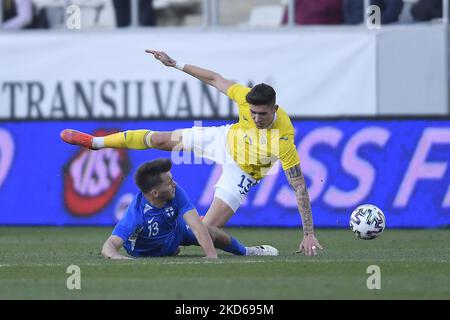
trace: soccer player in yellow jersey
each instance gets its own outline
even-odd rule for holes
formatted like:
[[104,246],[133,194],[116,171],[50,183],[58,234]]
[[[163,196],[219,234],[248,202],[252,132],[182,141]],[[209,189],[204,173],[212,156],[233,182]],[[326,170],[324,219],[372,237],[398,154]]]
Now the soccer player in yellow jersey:
[[223,165],[223,172],[215,187],[214,199],[203,220],[204,223],[217,227],[223,227],[244,201],[250,189],[261,180],[276,161],[280,161],[290,185],[295,191],[299,211],[301,216],[304,236],[296,253],[304,252],[307,256],[316,255],[318,249],[322,249],[314,233],[311,205],[305,181],[300,166],[300,161],[294,142],[294,129],[287,113],[276,104],[276,94],[273,88],[265,84],[259,84],[250,88],[226,79],[215,72],[192,65],[175,61],[164,52],[151,50],[145,50],[166,66],[176,68],[214,87],[236,102],[239,109],[239,122],[219,127],[196,127],[168,132],[158,132],[150,130],[130,130],[103,137],[95,137],[69,128],[61,132],[61,137],[65,142],[86,147],[91,149],[112,148],[175,150],[191,151],[196,155],[212,160]]

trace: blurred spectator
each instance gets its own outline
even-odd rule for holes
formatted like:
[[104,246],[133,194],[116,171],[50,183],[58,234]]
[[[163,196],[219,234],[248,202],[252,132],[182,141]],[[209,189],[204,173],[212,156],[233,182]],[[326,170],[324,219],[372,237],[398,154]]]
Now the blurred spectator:
[[442,18],[443,13],[442,4],[442,0],[420,0],[412,6],[411,11],[414,20],[419,21],[428,21],[433,19]]
[[[337,24],[343,23],[342,6],[342,0],[295,0],[295,24],[308,25]],[[283,24],[286,24],[288,20],[288,13],[286,8],[283,19]]]
[[[113,0],[114,8],[115,8],[116,22],[118,27],[125,27],[131,25],[131,5],[130,0]],[[153,4],[153,0],[139,0],[138,7],[138,24],[142,26],[155,26],[156,24],[154,11]]]
[[16,30],[23,29],[31,24],[33,19],[33,8],[31,0],[2,0],[3,10],[3,19],[2,28],[6,30]]
[[[381,24],[387,24],[397,22],[402,11],[403,5],[403,0],[371,0],[369,4],[380,7],[381,15]],[[345,24],[358,24],[363,23],[364,9],[363,11],[364,4],[364,0],[344,0],[343,12],[344,16]]]

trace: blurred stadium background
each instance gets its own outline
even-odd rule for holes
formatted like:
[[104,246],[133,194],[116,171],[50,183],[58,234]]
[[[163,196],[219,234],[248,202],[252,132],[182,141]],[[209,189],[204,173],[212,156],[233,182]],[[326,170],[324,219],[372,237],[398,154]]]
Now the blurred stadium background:
[[[202,276],[209,281],[193,298],[200,299],[233,297],[274,299],[333,298],[450,298],[450,290],[444,277],[449,265],[450,187],[450,145],[448,0],[432,1],[438,10],[427,16],[417,14],[418,1],[404,0],[396,20],[388,24],[345,23],[344,14],[319,7],[328,3],[344,5],[345,1],[237,0],[156,0],[152,1],[70,0],[31,0],[27,10],[17,1],[2,0],[0,41],[0,269],[1,298],[145,298],[178,299],[189,298],[181,293]],[[257,281],[237,281],[238,273],[219,276],[213,265],[200,265],[194,261],[201,253],[194,248],[178,266],[176,258],[154,262],[124,262],[112,267],[99,258],[100,247],[136,192],[132,177],[136,166],[147,160],[170,155],[162,152],[105,150],[90,152],[61,143],[58,132],[67,127],[94,133],[143,128],[170,130],[196,125],[220,125],[234,121],[238,112],[227,98],[177,70],[167,69],[143,51],[147,48],[163,50],[177,60],[215,70],[223,76],[250,85],[265,81],[276,89],[278,102],[293,119],[302,168],[307,179],[319,241],[325,242],[326,251],[311,263],[304,257],[291,255],[300,240],[300,220],[294,197],[279,166],[251,192],[247,202],[227,224],[242,240],[254,243],[270,241],[283,252],[279,260],[270,259],[270,269],[253,259],[248,265],[226,254],[225,263],[235,264],[249,280],[256,273],[271,278],[270,270],[277,270],[280,278],[260,288]],[[222,168],[202,162],[188,155],[175,155],[174,175],[203,214],[212,200],[213,188]],[[373,242],[356,241],[347,229],[350,212],[361,203],[373,203],[384,211],[387,221],[386,234]],[[114,280],[135,269],[138,283],[151,268],[167,269],[169,265],[175,271],[161,274],[160,284],[173,278],[172,291],[147,291],[143,284],[134,296],[111,294],[116,288]],[[392,280],[385,283],[387,295],[374,294],[365,288],[366,265],[383,263]],[[88,271],[87,290],[78,295],[65,289],[65,266],[76,263]],[[359,290],[345,290],[352,281],[361,285]],[[304,274],[309,275],[303,293],[299,293]],[[26,16],[13,23],[6,21],[19,13]],[[214,288],[225,285],[228,289],[221,295]],[[360,264],[360,272],[348,267]],[[298,6],[304,6],[305,11],[298,13]],[[372,5],[366,0],[361,8]],[[415,283],[404,284],[415,277]]]

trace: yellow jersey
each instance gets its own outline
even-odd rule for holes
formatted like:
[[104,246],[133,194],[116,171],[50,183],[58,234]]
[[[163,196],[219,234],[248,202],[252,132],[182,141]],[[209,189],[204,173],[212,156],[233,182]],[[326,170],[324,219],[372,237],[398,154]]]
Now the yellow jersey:
[[287,113],[279,106],[273,122],[268,128],[262,129],[257,128],[252,118],[248,102],[246,100],[246,96],[251,88],[238,84],[233,84],[227,91],[228,97],[237,103],[239,114],[239,121],[231,126],[227,136],[228,151],[234,160],[242,170],[249,174],[258,180],[264,177],[275,162],[280,159],[284,171],[300,163],[299,156],[294,143],[294,129]]

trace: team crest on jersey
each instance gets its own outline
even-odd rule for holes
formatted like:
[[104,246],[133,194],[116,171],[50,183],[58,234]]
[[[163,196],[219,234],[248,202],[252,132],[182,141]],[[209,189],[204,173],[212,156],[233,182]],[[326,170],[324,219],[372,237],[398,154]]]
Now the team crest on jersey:
[[252,145],[252,140],[246,133],[243,138],[244,142],[250,145]]
[[174,211],[173,207],[169,207],[164,209],[165,213],[168,217],[172,217],[174,215]]

